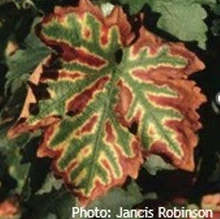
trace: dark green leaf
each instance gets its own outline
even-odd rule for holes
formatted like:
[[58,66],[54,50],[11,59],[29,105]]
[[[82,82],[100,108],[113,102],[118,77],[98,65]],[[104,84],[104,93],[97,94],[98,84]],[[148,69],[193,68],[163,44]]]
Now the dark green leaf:
[[175,167],[168,163],[163,160],[160,156],[156,155],[152,155],[148,157],[144,165],[144,166],[151,175],[156,175],[157,172],[163,170],[171,170],[175,169]]
[[161,14],[161,15],[158,21],[158,27],[167,32],[171,34],[181,40],[186,41],[197,41],[199,47],[205,49],[206,45],[205,44],[207,39],[206,34],[207,30],[208,30],[204,20],[207,16],[207,14],[201,4],[208,2],[206,1],[199,1],[199,3],[195,0],[181,1],[183,0],[170,0],[166,1],[160,0],[155,1],[151,0],[147,0],[148,3],[152,10]]
[[21,192],[24,185],[27,174],[29,170],[30,164],[26,163],[22,163],[22,156],[21,149],[30,139],[29,135],[23,135],[18,138],[15,140],[8,140],[6,136],[6,135],[8,128],[7,126],[2,126],[0,129],[0,140],[1,138],[0,145],[0,153],[5,157],[5,161],[7,165],[9,175],[15,180],[16,180],[17,186],[15,189],[16,194]]
[[7,60],[9,71],[6,76],[7,78],[6,89],[7,91],[10,87],[11,93],[14,93],[20,87],[24,85],[28,78],[30,73],[34,70],[39,63],[49,54],[50,50],[39,40],[35,34],[34,29],[34,24],[31,32],[26,39],[24,49],[21,49],[17,51],[14,55],[8,57]]
[[[136,205],[141,203],[144,199],[143,195],[141,194],[139,186],[134,182],[132,181],[127,187],[126,189],[119,188],[115,189],[114,189],[108,193],[103,197],[91,203],[87,208],[88,209],[93,209],[97,207],[97,208],[102,209],[107,209],[105,210],[111,209],[111,219],[115,219],[117,214],[119,214],[121,208],[127,209],[131,209],[135,207]],[[83,218],[85,217],[81,218],[78,216],[80,215],[76,216],[76,219],[85,219]],[[125,218],[120,218],[123,219]]]
[[24,215],[23,219],[29,218],[34,219],[70,219],[72,214],[71,213],[72,207],[75,206],[75,201],[72,195],[64,188],[59,189],[61,190],[54,190],[51,192],[47,194],[34,196],[33,198],[26,203],[27,205],[26,213]]

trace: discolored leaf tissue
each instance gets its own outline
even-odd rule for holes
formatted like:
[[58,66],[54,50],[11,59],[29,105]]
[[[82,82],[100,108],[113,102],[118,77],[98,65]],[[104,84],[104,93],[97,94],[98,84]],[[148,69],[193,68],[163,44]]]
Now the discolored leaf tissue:
[[70,189],[84,205],[104,194],[111,188],[123,184],[128,176],[136,178],[143,161],[153,154],[160,155],[176,167],[192,171],[194,167],[193,156],[193,150],[198,141],[196,132],[201,126],[198,120],[199,116],[196,111],[205,100],[199,89],[194,82],[187,79],[189,75],[204,68],[203,63],[180,43],[169,43],[154,35],[141,26],[138,32],[134,32],[124,13],[120,7],[115,7],[111,14],[105,17],[99,7],[95,6],[88,0],[81,0],[78,7],[56,7],[54,13],[45,17],[41,23],[37,25],[36,32],[40,39],[49,47],[56,51],[44,60],[33,73],[30,79],[27,97],[20,117],[8,133],[9,138],[18,136],[22,133],[39,129],[43,129],[43,139],[38,151],[38,157],[53,157],[53,169],[55,173],[63,178]]

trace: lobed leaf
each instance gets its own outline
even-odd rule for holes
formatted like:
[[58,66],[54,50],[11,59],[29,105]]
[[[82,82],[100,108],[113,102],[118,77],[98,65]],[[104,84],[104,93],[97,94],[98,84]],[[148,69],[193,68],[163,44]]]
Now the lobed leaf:
[[12,138],[24,132],[44,129],[43,139],[38,151],[38,157],[48,156],[53,158],[53,169],[56,174],[63,177],[67,185],[78,197],[83,205],[106,193],[111,188],[123,184],[128,176],[136,179],[141,164],[148,155],[156,154],[166,158],[176,167],[192,171],[194,167],[193,156],[193,149],[197,143],[196,131],[201,127],[196,109],[206,100],[194,82],[187,80],[188,76],[194,72],[204,68],[203,63],[180,43],[168,43],[148,32],[144,27],[140,28],[139,33],[133,32],[131,26],[121,8],[116,6],[111,14],[105,17],[99,8],[92,5],[88,0],[81,0],[78,7],[56,8],[54,13],[44,18],[42,22],[37,26],[37,33],[42,41],[57,52],[44,60],[34,72],[30,79],[27,97],[20,118],[7,134]]
[[158,0],[157,1],[147,0],[148,3],[152,9],[152,10],[161,14],[157,24],[160,29],[164,30],[169,33],[181,40],[186,41],[198,41],[198,46],[205,50],[206,46],[206,42],[207,38],[206,33],[208,29],[204,21],[207,16],[205,9],[203,8],[201,4],[208,4],[208,5],[213,3],[212,1],[208,1],[200,0],[202,1],[192,0],[185,1],[177,0],[172,0],[168,1]]
[[189,0],[185,1],[179,0],[136,0],[135,4],[129,0],[119,0],[120,4],[128,6],[130,14],[135,14],[141,11],[144,7],[146,5],[150,6],[151,10],[160,14],[157,24],[158,27],[164,31],[169,33],[181,40],[186,41],[197,41],[200,48],[205,49],[206,47],[206,42],[207,38],[206,33],[208,29],[204,21],[207,16],[207,14],[204,8],[203,9],[203,5],[207,5],[212,8],[216,5],[216,0]]
[[13,190],[17,193],[19,193],[22,191],[25,181],[26,177],[27,177],[30,166],[30,165],[31,164],[22,162],[22,158],[21,149],[24,147],[25,143],[29,142],[30,140],[30,136],[26,135],[21,136],[15,140],[11,140],[7,139],[6,134],[7,136],[7,131],[9,127],[5,125],[2,125],[0,129],[0,140],[1,138],[0,145],[0,155],[2,155],[4,159],[3,160],[5,163],[7,167],[7,171],[10,176],[16,181],[16,188]]
[[[25,49],[20,49],[16,51],[13,55],[7,57],[7,63],[9,70],[7,73],[6,78],[7,78],[7,82],[5,86],[6,91],[10,90],[13,93],[17,92],[19,87],[22,87],[27,80],[29,76],[30,72],[32,72],[36,67],[39,63],[41,61],[49,54],[50,54],[50,50],[37,38],[33,30],[32,30],[25,40]],[[39,18],[35,19],[39,21]]]
[[[128,186],[125,187],[127,188],[118,188],[114,189],[105,196],[101,198],[98,199],[87,206],[87,209],[91,209],[95,210],[95,208],[104,209],[106,210],[111,209],[111,217],[108,218],[114,219],[117,218],[116,215],[120,214],[120,208],[127,209],[132,209],[136,206],[143,202],[145,198],[141,193],[141,189],[139,187],[135,182],[131,181]],[[85,217],[82,218],[78,213],[75,217],[77,219],[85,219]],[[134,219],[133,217],[129,217],[130,219]],[[124,218],[125,217],[121,218],[124,219]]]

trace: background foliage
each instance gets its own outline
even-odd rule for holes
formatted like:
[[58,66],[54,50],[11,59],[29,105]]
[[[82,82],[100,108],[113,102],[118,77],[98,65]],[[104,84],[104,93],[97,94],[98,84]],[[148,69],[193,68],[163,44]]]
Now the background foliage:
[[[142,11],[144,15],[144,23],[147,28],[158,35],[170,41],[182,41],[203,60],[206,66],[203,73],[193,76],[209,100],[199,111],[204,128],[200,131],[200,141],[195,153],[195,158],[197,165],[195,172],[191,173],[177,170],[167,171],[160,169],[167,169],[156,157],[147,164],[148,171],[143,167],[136,183],[129,180],[123,188],[113,190],[105,197],[92,203],[89,207],[112,208],[114,212],[118,212],[118,206],[123,206],[127,208],[149,206],[157,204],[170,205],[181,199],[185,205],[192,203],[199,205],[204,194],[220,192],[220,154],[218,134],[220,119],[220,109],[215,100],[215,96],[220,90],[220,74],[219,70],[220,50],[220,1],[210,0],[138,0],[134,1],[128,0],[93,0],[93,2],[100,5],[107,11],[112,6],[108,4],[122,5],[125,12],[132,16]],[[7,130],[18,116],[26,94],[26,84],[29,75],[34,69],[50,52],[39,40],[35,35],[33,28],[43,15],[51,13],[56,5],[64,6],[77,4],[77,1],[69,0],[56,0],[52,1],[40,0],[0,0],[0,70],[1,74],[0,87],[0,105],[1,109],[0,132],[0,203],[9,200],[16,208],[12,214],[13,218],[66,219],[71,215],[70,208],[76,204],[73,196],[68,193],[60,180],[55,179],[50,171],[51,159],[40,159],[35,157],[40,133],[24,135],[10,142],[6,137]],[[114,203],[117,198],[118,203]]]

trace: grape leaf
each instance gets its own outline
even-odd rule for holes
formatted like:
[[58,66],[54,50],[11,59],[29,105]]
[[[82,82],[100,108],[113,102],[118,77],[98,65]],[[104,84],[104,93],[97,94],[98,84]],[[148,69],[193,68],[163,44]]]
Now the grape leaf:
[[[139,186],[134,182],[132,181],[125,189],[119,188],[114,189],[106,195],[105,196],[98,199],[90,204],[86,209],[95,209],[96,208],[108,210],[111,209],[111,214],[109,218],[115,219],[116,217],[120,212],[120,208],[127,209],[131,209],[135,207],[137,205],[144,201],[144,196],[141,194]],[[85,219],[85,217],[80,217],[80,214],[76,214],[75,217],[77,219]],[[124,219],[124,217],[122,218],[120,219]]]
[[56,8],[54,13],[46,17],[37,27],[37,32],[42,41],[47,45],[56,50],[56,54],[47,57],[36,69],[30,78],[28,92],[24,106],[19,119],[7,134],[11,138],[28,131],[34,131],[40,128],[44,131],[43,140],[38,151],[38,157],[48,156],[53,158],[53,169],[58,175],[62,176],[69,187],[78,197],[81,203],[85,204],[104,194],[111,188],[123,184],[128,176],[136,178],[144,157],[154,153],[164,156],[176,167],[192,171],[194,167],[193,156],[193,149],[196,145],[198,140],[195,132],[201,127],[196,109],[206,100],[194,82],[187,80],[188,76],[194,72],[204,68],[203,63],[180,43],[168,43],[157,37],[141,27],[138,34],[133,33],[124,13],[120,7],[115,7],[110,16],[104,17],[100,8],[92,5],[88,0],[81,0],[78,7]]
[[[134,2],[130,0],[118,0],[118,2],[122,5],[127,5],[129,8],[129,13],[133,15],[139,13],[143,8],[146,5],[152,6],[155,2],[155,4],[168,3],[177,4],[182,1],[180,0],[165,0],[167,1],[161,0],[136,0],[134,5]],[[187,2],[190,4],[197,3],[195,4],[207,5],[211,7],[214,7],[216,3],[216,0],[188,0]],[[182,3],[184,3],[183,0]]]
[[148,157],[144,165],[144,166],[148,172],[152,175],[156,175],[157,172],[163,170],[174,170],[175,168],[171,165],[170,164],[165,162],[160,156],[156,155],[152,155]]
[[53,190],[49,193],[46,193],[42,195],[36,195],[31,197],[26,204],[26,211],[24,214],[24,218],[39,219],[67,219],[71,218],[71,211],[73,206],[75,206],[75,200],[70,193],[69,194],[63,186],[61,189],[57,190]]
[[213,8],[217,0],[189,0],[185,1],[179,0],[138,0],[134,3],[129,0],[118,0],[123,5],[129,5],[129,14],[135,14],[141,10],[146,4],[151,7],[152,10],[161,14],[161,15],[156,25],[161,29],[171,34],[181,40],[186,41],[197,41],[199,46],[204,49],[207,48],[205,44],[207,39],[206,34],[208,29],[204,21],[207,16],[206,10],[201,5],[207,5]]
[[[11,93],[14,93],[20,87],[24,85],[28,78],[30,73],[35,69],[39,62],[43,60],[50,52],[50,51],[36,36],[34,32],[33,27],[32,30],[28,36],[27,37],[24,43],[24,48],[17,50],[15,54],[7,57],[7,63],[9,70],[6,76],[7,80],[6,86],[6,90],[10,89]],[[38,19],[39,22],[39,18],[36,18],[35,23],[34,21],[35,24]]]
[[173,35],[179,39],[185,41],[198,41],[198,46],[204,49],[207,48],[205,44],[207,39],[206,34],[208,29],[203,20],[208,16],[205,10],[201,4],[206,4],[210,2],[203,1],[189,0],[190,1],[172,0],[167,1],[159,0],[155,1],[151,0],[147,0],[148,4],[149,4],[153,11],[160,13],[161,15],[157,23],[158,27]]
[[19,193],[21,192],[25,182],[26,177],[28,173],[30,165],[29,163],[22,163],[22,158],[21,149],[30,139],[29,135],[20,136],[20,137],[15,140],[11,140],[7,139],[6,134],[9,127],[5,125],[0,127],[0,140],[1,138],[0,145],[0,153],[5,157],[5,161],[7,165],[8,169],[8,172],[11,177],[16,180],[17,185],[15,189],[15,192]]

